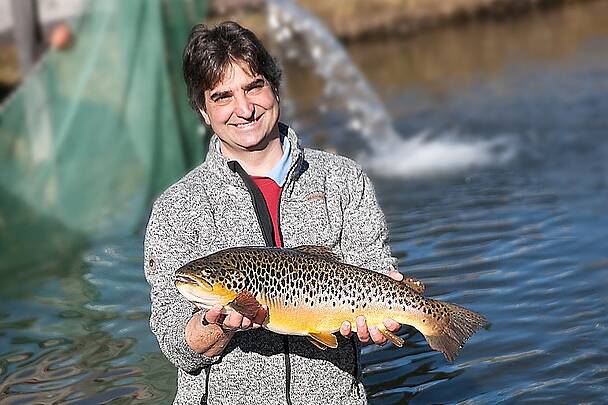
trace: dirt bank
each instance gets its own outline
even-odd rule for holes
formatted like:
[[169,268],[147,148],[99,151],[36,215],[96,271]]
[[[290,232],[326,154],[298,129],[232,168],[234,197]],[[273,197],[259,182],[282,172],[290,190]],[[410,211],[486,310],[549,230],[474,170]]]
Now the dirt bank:
[[[414,33],[423,29],[451,22],[482,18],[492,18],[499,19],[512,17],[528,12],[556,6],[569,2],[591,0],[332,0],[297,0],[298,4],[318,16],[336,36],[344,40],[352,40],[389,35]],[[210,20],[234,19],[247,25],[257,31],[265,31],[264,27],[258,25],[265,19],[254,16],[263,12],[264,2],[260,0],[213,0],[210,6]]]

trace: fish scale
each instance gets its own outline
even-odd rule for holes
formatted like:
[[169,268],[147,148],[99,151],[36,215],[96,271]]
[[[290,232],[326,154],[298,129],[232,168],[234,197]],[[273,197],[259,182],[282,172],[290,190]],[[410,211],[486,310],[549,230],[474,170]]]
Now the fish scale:
[[344,321],[349,321],[356,332],[356,317],[365,316],[368,326],[374,326],[396,345],[402,346],[403,340],[386,329],[382,320],[389,318],[416,328],[424,335],[431,348],[442,352],[451,362],[468,338],[488,323],[482,315],[457,305],[428,298],[417,292],[421,283],[415,280],[399,282],[379,273],[340,262],[339,258],[328,249],[320,246],[303,246],[292,249],[259,247],[239,247],[227,249],[190,262],[176,271],[176,287],[187,298],[202,309],[218,304],[235,309],[252,318],[262,304],[268,306],[268,315],[262,326],[276,333],[306,336],[319,348],[337,347],[337,340],[333,333],[339,330]]

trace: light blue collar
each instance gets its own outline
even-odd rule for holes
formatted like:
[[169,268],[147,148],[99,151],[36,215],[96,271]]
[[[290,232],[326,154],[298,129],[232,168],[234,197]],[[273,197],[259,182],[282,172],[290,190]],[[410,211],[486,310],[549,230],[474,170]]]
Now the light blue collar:
[[291,146],[289,138],[286,136],[282,136],[282,142],[283,154],[279,162],[267,173],[266,177],[268,177],[275,181],[280,187],[283,187],[287,179],[287,176],[291,166]]
[[[281,187],[283,187],[287,179],[288,174],[290,169],[292,160],[291,155],[291,143],[288,136],[281,136],[283,154],[279,162],[263,177],[267,177],[273,180]],[[221,154],[221,147],[220,142],[216,142],[216,148],[217,152]]]

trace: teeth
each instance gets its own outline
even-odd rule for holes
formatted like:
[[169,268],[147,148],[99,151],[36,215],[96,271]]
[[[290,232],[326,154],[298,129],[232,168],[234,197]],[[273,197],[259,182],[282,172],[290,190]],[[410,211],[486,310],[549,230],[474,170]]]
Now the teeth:
[[241,128],[253,125],[254,124],[259,120],[257,118],[253,120],[253,121],[245,123],[236,124],[237,127],[240,128]]

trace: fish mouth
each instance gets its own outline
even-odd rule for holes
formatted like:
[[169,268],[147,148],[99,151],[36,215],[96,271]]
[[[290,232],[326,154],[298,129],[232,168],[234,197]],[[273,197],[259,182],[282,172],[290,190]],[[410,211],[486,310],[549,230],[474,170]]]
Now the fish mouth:
[[235,297],[231,296],[226,296],[225,292],[221,288],[215,289],[211,284],[195,275],[186,274],[177,272],[175,276],[175,286],[182,295],[197,307],[201,309],[208,309],[217,304],[224,306],[228,304]]
[[182,273],[177,273],[175,276],[175,283],[178,288],[181,286],[185,286],[198,287],[203,289],[207,291],[213,291],[213,286],[204,280],[194,276]]

